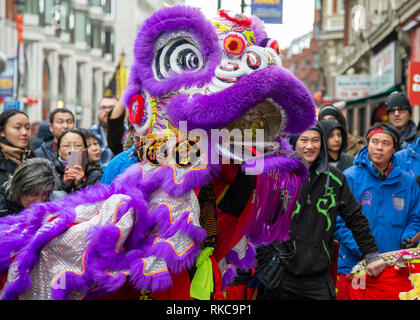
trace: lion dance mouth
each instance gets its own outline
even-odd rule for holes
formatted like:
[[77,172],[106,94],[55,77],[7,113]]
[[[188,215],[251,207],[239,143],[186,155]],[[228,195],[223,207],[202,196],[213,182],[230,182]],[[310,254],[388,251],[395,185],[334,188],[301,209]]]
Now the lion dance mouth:
[[[135,40],[130,77],[122,99],[128,110],[129,119],[140,137],[136,150],[139,162],[128,168],[109,185],[96,185],[56,201],[37,204],[18,215],[0,219],[0,271],[6,281],[0,285],[0,298],[5,299],[100,299],[113,296],[128,287],[138,294],[149,290],[152,298],[198,299],[225,298],[221,292],[226,289],[240,270],[246,271],[255,266],[256,246],[287,239],[292,215],[300,188],[309,171],[282,136],[300,134],[315,123],[315,106],[308,90],[293,74],[281,66],[277,41],[268,37],[260,19],[221,11],[219,17],[209,22],[196,7],[175,6],[161,9],[144,22]],[[202,265],[211,267],[210,282],[216,273],[221,275],[222,284],[209,290],[187,272],[195,267],[199,273]],[[211,138],[212,130],[238,132],[244,138],[238,143],[230,137],[225,144],[218,139],[197,139],[197,133]],[[246,145],[256,143],[250,155],[235,153],[235,144]],[[214,150],[228,162],[209,162]]]

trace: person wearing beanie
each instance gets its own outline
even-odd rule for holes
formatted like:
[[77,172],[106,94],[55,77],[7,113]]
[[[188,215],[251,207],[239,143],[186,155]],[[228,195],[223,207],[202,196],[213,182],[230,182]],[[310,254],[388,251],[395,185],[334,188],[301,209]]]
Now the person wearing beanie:
[[327,138],[328,157],[329,165],[337,167],[341,172],[353,165],[355,157],[346,153],[347,145],[347,133],[345,129],[341,124],[336,122],[332,120],[322,120],[318,123],[323,129]]
[[327,120],[329,119],[339,123],[343,126],[347,133],[347,154],[354,156],[356,156],[361,149],[365,146],[363,138],[359,136],[350,134],[347,129],[346,119],[339,109],[333,105],[325,105],[320,111],[318,115],[318,121],[323,120]]
[[385,268],[384,262],[378,254],[374,238],[369,228],[369,222],[363,214],[361,205],[354,198],[349,188],[345,177],[341,171],[334,167],[329,166],[325,135],[322,128],[318,124],[290,140],[294,150],[301,155],[309,167],[309,176],[302,186],[292,219],[289,234],[289,240],[280,243],[276,242],[268,246],[262,246],[258,248],[257,260],[261,270],[265,270],[265,263],[280,262],[266,272],[275,275],[276,282],[266,282],[258,288],[258,300],[307,299],[330,300],[335,299],[335,288],[333,278],[330,269],[333,255],[335,222],[339,213],[347,223],[367,261],[367,272],[373,276],[379,275]]
[[404,149],[408,147],[419,136],[418,131],[415,124],[411,119],[411,114],[412,112],[410,103],[408,99],[404,94],[400,92],[396,92],[389,95],[385,103],[386,107],[386,111],[388,116],[388,121],[393,125],[399,130],[401,135],[401,139],[399,149]]
[[[399,131],[392,125],[388,123],[375,123],[366,133],[367,146],[360,151],[354,162],[353,166],[344,171],[351,191],[356,199],[363,207],[362,212],[370,222],[369,226],[374,236],[379,249],[379,254],[412,247],[416,245],[410,241],[420,230],[420,189],[413,176],[402,170],[396,164],[396,159],[394,154],[399,145],[400,139]],[[352,269],[363,257],[350,230],[345,225],[344,220],[339,217],[337,221],[335,236],[340,243],[338,265],[337,299],[348,299],[348,293],[351,287],[351,281],[346,277]],[[385,299],[385,296],[378,299]]]

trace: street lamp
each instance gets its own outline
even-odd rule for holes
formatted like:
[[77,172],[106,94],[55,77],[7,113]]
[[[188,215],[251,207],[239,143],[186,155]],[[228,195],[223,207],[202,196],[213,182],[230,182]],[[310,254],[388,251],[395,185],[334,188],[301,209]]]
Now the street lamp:
[[25,5],[25,0],[15,0],[14,3],[16,7],[17,13],[15,17],[16,23],[16,27],[18,36],[17,55],[16,59],[17,63],[17,78],[16,95],[16,99],[19,99],[19,92],[21,81],[20,66],[21,60],[20,62],[21,54],[21,46],[22,46],[24,42],[23,33],[23,13]]

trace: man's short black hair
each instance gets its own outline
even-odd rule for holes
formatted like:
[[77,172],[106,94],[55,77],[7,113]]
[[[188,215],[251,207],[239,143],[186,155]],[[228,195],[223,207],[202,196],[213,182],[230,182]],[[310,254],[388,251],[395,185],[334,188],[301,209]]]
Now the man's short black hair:
[[49,117],[49,121],[51,125],[54,121],[54,118],[57,113],[70,113],[72,115],[73,121],[74,123],[75,117],[74,119],[74,115],[69,109],[63,108],[57,108],[50,112]]

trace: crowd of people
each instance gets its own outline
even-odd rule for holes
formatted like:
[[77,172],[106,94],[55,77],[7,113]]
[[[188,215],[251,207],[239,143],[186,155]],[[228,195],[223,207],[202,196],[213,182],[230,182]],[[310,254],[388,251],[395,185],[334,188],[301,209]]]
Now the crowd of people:
[[[416,242],[412,240],[420,230],[420,132],[411,119],[412,110],[408,99],[403,93],[395,93],[388,97],[386,103],[388,122],[375,124],[369,128],[364,138],[352,135],[347,129],[346,120],[341,111],[332,104],[321,108],[316,125],[298,136],[290,137],[290,145],[307,163],[310,175],[302,187],[292,219],[289,241],[258,247],[258,266],[255,272],[258,285],[257,299],[347,299],[350,284],[347,275],[360,260],[366,259],[366,272],[375,278],[386,268],[381,253],[418,246]],[[89,128],[75,128],[75,116],[70,110],[63,108],[53,110],[50,114],[48,123],[43,123],[39,130],[39,139],[31,141],[31,121],[24,112],[13,109],[0,113],[0,217],[16,214],[35,203],[58,199],[94,184],[111,184],[114,179],[131,165],[140,161],[140,137],[132,127],[127,125],[125,107],[113,95],[102,98],[98,108],[98,123]],[[278,261],[269,279],[260,274],[266,264],[274,260]],[[335,248],[339,248],[337,259],[337,277],[331,272]],[[80,163],[74,165],[70,156],[75,151],[83,155]]]
[[[115,96],[105,96],[99,104],[98,115],[98,123],[88,128],[76,128],[74,114],[70,110],[63,108],[58,108],[50,112],[48,123],[41,123],[37,139],[31,140],[31,124],[28,115],[16,109],[7,110],[0,114],[0,216],[5,216],[11,214],[17,214],[34,203],[63,198],[68,194],[73,193],[85,187],[100,183],[105,168],[115,155],[108,146],[107,137],[107,128],[109,115],[119,101]],[[76,152],[80,155],[78,163],[69,160],[69,155]]]

